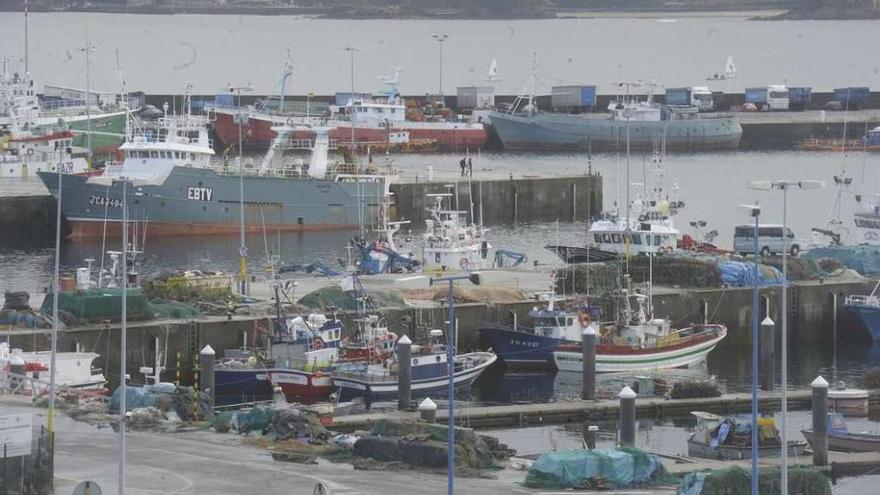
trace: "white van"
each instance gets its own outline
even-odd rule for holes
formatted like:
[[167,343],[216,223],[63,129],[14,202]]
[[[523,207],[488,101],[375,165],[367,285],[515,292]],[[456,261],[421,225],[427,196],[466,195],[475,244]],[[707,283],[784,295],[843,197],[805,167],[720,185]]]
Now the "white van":
[[[761,224],[758,229],[758,251],[761,256],[768,256],[772,254],[781,254],[783,250],[783,225]],[[754,225],[738,225],[735,227],[734,240],[734,251],[742,255],[747,255],[754,254]],[[797,256],[800,251],[800,245],[793,232],[790,228],[786,228],[787,245],[791,256]]]

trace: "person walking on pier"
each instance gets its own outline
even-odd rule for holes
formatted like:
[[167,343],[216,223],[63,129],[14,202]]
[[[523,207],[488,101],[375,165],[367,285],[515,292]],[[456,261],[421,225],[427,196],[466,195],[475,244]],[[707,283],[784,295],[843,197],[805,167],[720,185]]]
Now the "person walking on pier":
[[469,155],[467,158],[467,168],[468,174],[471,178],[473,175],[473,166],[472,159]]
[[459,163],[461,170],[461,174],[460,174],[463,178],[466,174],[466,170],[467,164],[466,158],[462,158]]

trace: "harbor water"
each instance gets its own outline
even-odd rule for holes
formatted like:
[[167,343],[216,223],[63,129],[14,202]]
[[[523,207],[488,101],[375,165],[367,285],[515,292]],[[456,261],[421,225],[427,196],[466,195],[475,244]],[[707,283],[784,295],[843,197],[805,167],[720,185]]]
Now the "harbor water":
[[[778,84],[813,87],[814,91],[828,91],[835,87],[872,85],[880,73],[878,58],[864,57],[866,48],[880,44],[880,32],[875,21],[753,21],[745,17],[751,14],[690,16],[671,13],[665,18],[599,18],[536,20],[341,20],[300,18],[287,16],[133,15],[86,13],[30,13],[30,71],[38,83],[85,87],[84,57],[75,48],[89,40],[99,48],[92,58],[93,88],[117,92],[116,49],[130,89],[155,94],[181,94],[189,83],[198,95],[226,92],[229,84],[253,83],[257,94],[276,94],[283,59],[288,49],[294,54],[295,70],[288,94],[329,94],[350,89],[348,43],[364,50],[355,57],[355,89],[369,91],[379,90],[379,76],[388,75],[394,65],[403,67],[401,93],[422,94],[439,90],[438,47],[430,35],[441,31],[450,35],[444,46],[442,84],[445,94],[453,94],[456,87],[483,84],[491,60],[496,58],[501,81],[494,86],[499,94],[519,94],[531,68],[531,54],[536,53],[541,80],[537,92],[546,94],[552,85],[597,84],[602,94],[615,92],[611,84],[621,80],[653,80],[667,87],[694,85],[723,70],[726,57],[733,56],[741,76],[737,79],[711,83],[713,91],[742,92],[745,87]],[[5,12],[0,14],[0,52],[19,58],[25,53],[22,14]],[[817,56],[833,49],[834,56]]]
[[[732,244],[733,225],[749,220],[735,205],[759,200],[766,210],[765,222],[782,222],[779,198],[746,189],[749,180],[792,178],[830,180],[844,167],[855,182],[842,201],[841,216],[848,223],[855,205],[852,193],[871,194],[878,189],[880,155],[854,152],[845,157],[838,153],[791,152],[760,152],[677,154],[666,157],[666,183],[671,195],[677,186],[677,196],[687,204],[675,221],[684,233],[693,233],[689,221],[704,220],[720,233],[716,242],[724,248]],[[552,154],[546,155],[495,153],[478,155],[474,161],[474,179],[491,178],[577,175],[591,170],[603,175],[604,208],[614,209],[618,194],[625,204],[625,192],[626,159],[615,154]],[[183,269],[235,272],[238,266],[238,236],[162,237],[146,238],[143,275],[156,275],[164,270]],[[285,265],[306,264],[318,261],[337,269],[348,263],[347,241],[359,232],[353,230],[296,234],[267,232],[248,236],[253,274],[258,274],[267,263],[267,253],[279,252]],[[0,290],[25,290],[38,294],[51,282],[54,237],[32,238],[5,236],[0,241]],[[585,219],[574,222],[490,225],[489,237],[494,246],[526,253],[530,264],[557,265],[556,256],[542,247],[549,243],[584,244]],[[488,373],[478,381],[473,398],[486,403],[557,400],[578,394],[580,378],[563,373],[526,377]],[[792,192],[789,202],[790,223],[800,238],[808,239],[811,226],[825,226],[831,212],[836,190],[830,187],[818,190]],[[749,350],[725,341],[722,353],[710,354],[706,369],[694,372],[718,377],[726,391],[745,391],[749,385]],[[435,179],[451,184],[466,180],[458,176],[458,155],[437,154],[433,155],[397,155],[393,159],[404,181],[425,181],[430,166]],[[834,358],[832,346],[792,346],[790,378],[792,386],[805,386],[821,371],[831,378]],[[880,349],[839,348],[837,363],[838,379],[853,383],[866,367],[880,365]],[[68,271],[84,265],[87,257],[100,264],[102,239],[65,240],[62,253],[62,268]],[[641,183],[648,157],[641,155],[630,157],[631,182]],[[422,226],[413,225],[401,238],[411,238],[406,247],[418,253]],[[623,382],[618,378],[610,377],[609,388]],[[29,189],[39,193],[40,184],[28,184]],[[110,239],[104,249],[115,249]]]

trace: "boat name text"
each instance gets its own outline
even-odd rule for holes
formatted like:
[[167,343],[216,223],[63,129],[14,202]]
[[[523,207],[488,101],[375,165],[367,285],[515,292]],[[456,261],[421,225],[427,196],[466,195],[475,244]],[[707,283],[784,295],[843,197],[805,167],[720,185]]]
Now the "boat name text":
[[211,201],[213,196],[213,188],[199,187],[187,187],[187,199],[191,200],[202,201]]

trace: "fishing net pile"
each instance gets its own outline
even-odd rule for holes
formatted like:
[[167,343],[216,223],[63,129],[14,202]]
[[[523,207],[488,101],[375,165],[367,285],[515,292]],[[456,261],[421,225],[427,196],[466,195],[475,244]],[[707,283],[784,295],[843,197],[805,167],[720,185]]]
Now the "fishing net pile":
[[667,473],[658,456],[633,448],[578,450],[552,452],[541,455],[529,469],[524,485],[530,488],[547,489],[616,489],[638,487],[647,487],[668,484],[677,484],[677,478]]
[[[683,480],[677,491],[677,495],[721,495],[750,493],[751,477],[750,472],[736,466],[728,469],[687,474]],[[789,493],[794,493],[802,495],[832,495],[830,480],[818,471],[801,468],[791,468],[789,472]],[[780,472],[778,468],[771,469],[766,468],[759,471],[759,493],[763,495],[781,495],[780,478]]]
[[[416,467],[433,468],[445,468],[447,464],[447,426],[411,421],[399,421],[383,419],[376,422],[369,435],[358,439],[354,446],[353,454],[357,458],[366,458],[380,462],[402,463]],[[509,455],[511,451],[504,445],[476,433],[471,429],[455,427],[455,465],[475,469],[498,468],[498,461]]]
[[[296,302],[300,305],[313,309],[326,312],[332,309],[343,311],[356,311],[363,308],[358,308],[352,292],[344,292],[340,286],[323,287],[305,295]],[[406,303],[400,292],[396,290],[379,290],[367,289],[366,293],[373,308],[386,308],[405,307]]]
[[858,245],[854,246],[841,246],[818,248],[813,248],[802,255],[807,259],[817,261],[820,265],[827,264],[828,261],[833,261],[864,276],[875,276],[880,275],[880,246],[868,245]]

